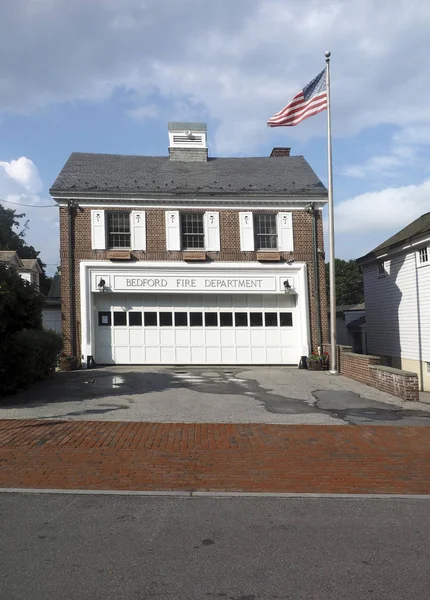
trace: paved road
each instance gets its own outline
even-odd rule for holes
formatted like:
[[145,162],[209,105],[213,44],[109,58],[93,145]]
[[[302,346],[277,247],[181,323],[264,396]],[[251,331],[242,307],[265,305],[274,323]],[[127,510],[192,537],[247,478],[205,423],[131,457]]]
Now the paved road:
[[144,497],[0,494],[1,531],[0,544],[2,560],[0,564],[1,597],[7,600],[43,600],[54,598],[65,600],[142,600],[147,599],[190,600],[341,600],[426,600],[430,595],[430,501],[426,500],[198,498],[189,499]]
[[296,368],[216,368],[106,367],[99,369],[56,374],[55,379],[35,385],[25,392],[2,400],[0,406],[0,419],[54,419],[109,421],[138,421],[168,423],[257,423],[326,425],[335,424],[430,425],[430,404],[405,403],[392,396],[342,376],[334,377],[324,372],[303,371]]

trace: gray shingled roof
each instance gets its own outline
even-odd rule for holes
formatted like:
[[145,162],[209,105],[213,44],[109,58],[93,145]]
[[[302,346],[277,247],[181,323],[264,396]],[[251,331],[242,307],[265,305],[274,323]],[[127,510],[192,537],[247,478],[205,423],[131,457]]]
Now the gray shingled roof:
[[35,258],[31,258],[29,259],[21,259],[21,261],[25,269],[32,269],[35,265],[37,263],[37,259]]
[[206,196],[211,195],[238,195],[243,196],[260,194],[273,195],[303,195],[326,196],[327,190],[303,157],[211,158],[206,162],[186,162],[170,161],[168,157],[135,156],[85,153],[72,153],[53,185],[50,191],[53,196],[69,193],[90,192],[94,194],[113,193],[131,195],[141,193],[155,196],[178,195]]
[[370,252],[364,256],[357,259],[357,262],[364,262],[369,259],[375,257],[383,252],[394,248],[409,240],[415,239],[430,232],[430,212],[424,214],[408,225],[397,233],[375,248]]
[[16,253],[16,251],[12,250],[4,250],[0,251],[0,262],[2,262],[9,263]]

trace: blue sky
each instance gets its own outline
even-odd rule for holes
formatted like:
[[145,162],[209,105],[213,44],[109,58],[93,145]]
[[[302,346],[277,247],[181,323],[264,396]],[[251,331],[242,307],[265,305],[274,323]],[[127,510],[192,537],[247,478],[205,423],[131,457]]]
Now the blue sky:
[[[167,155],[167,121],[172,120],[207,121],[210,156],[268,156],[273,146],[291,146],[293,155],[302,154],[326,184],[326,113],[318,114],[295,127],[268,129],[265,122],[324,67],[324,50],[331,49],[332,99],[336,256],[353,259],[365,253],[418,216],[430,210],[430,143],[429,78],[426,70],[430,24],[430,8],[420,0],[217,0],[216,4],[198,0],[4,0],[0,30],[0,199],[23,204],[29,223],[26,240],[36,247],[52,273],[59,261],[58,209],[41,207],[52,203],[48,189],[72,151]],[[5,202],[4,206],[21,208]]]

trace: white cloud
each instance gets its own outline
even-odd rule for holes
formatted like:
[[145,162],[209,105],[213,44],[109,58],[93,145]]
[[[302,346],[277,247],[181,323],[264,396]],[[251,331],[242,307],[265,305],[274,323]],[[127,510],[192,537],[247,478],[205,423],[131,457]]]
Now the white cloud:
[[[75,0],[16,0],[3,7],[0,28],[0,53],[7,58],[0,63],[0,111],[27,112],[56,103],[80,100],[96,101],[107,98],[116,90],[128,92],[132,104],[124,109],[137,118],[154,118],[155,112],[146,108],[154,103],[154,96],[183,109],[178,118],[198,118],[205,113],[219,124],[216,142],[218,152],[248,152],[268,136],[264,121],[280,108],[324,66],[324,49],[332,49],[332,93],[334,134],[347,135],[378,124],[429,124],[428,102],[430,82],[422,65],[427,64],[430,5],[419,0],[329,0],[304,0],[300,2],[280,0],[223,0],[211,3],[194,0]],[[314,133],[325,134],[323,117],[288,131],[289,137],[305,138]],[[242,124],[239,138],[230,134],[240,119]],[[282,133],[272,132],[272,139],[282,139]],[[16,39],[25,39],[25,44],[16,44]],[[255,132],[258,127],[260,134],[257,142]]]
[[55,272],[55,265],[59,264],[59,247],[58,208],[42,208],[43,205],[52,205],[53,201],[49,198],[44,198],[39,194],[43,187],[37,167],[32,160],[26,157],[21,157],[10,161],[0,161],[0,202],[6,208],[16,210],[17,214],[26,214],[20,222],[20,230],[28,220],[28,227],[25,232],[25,239],[28,244],[34,246],[36,250],[40,251],[42,261],[49,264],[48,273]]
[[9,178],[17,183],[31,193],[37,193],[42,190],[43,186],[39,176],[38,171],[32,160],[25,157],[20,157],[19,159],[8,162],[0,161],[0,167],[2,167]]
[[420,184],[386,189],[376,192],[362,194],[339,203],[335,208],[335,228],[338,233],[347,233],[357,235],[366,235],[373,232],[381,233],[381,243],[387,232],[394,233],[423,214],[429,212],[430,178]]

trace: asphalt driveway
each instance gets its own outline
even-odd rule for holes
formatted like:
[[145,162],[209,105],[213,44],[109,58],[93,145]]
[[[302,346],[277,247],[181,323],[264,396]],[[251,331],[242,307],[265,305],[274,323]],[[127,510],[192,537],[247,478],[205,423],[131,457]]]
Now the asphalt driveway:
[[399,399],[342,376],[331,376],[327,373],[299,370],[295,368],[272,367],[254,368],[248,367],[218,368],[128,367],[110,367],[56,374],[53,379],[34,385],[25,392],[0,400],[0,419],[63,419],[101,421],[125,421],[171,423],[219,423],[336,424],[430,425],[430,405],[403,402]]

